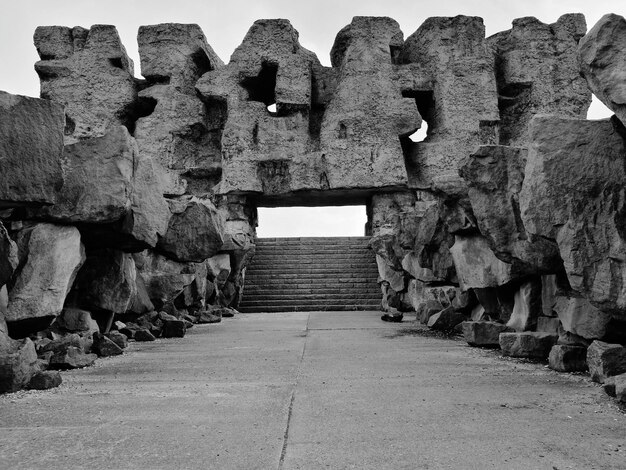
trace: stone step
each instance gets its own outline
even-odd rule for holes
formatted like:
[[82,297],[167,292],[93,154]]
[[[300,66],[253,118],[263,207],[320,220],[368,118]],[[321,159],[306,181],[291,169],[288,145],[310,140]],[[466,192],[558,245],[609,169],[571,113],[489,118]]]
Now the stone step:
[[295,278],[293,279],[279,281],[265,280],[255,280],[255,282],[250,282],[247,278],[245,284],[246,288],[251,287],[263,287],[267,286],[272,288],[276,287],[281,288],[298,288],[310,286],[313,288],[335,288],[340,287],[351,288],[365,288],[373,286],[378,286],[377,279],[359,279],[355,278],[351,279],[343,279],[336,282],[326,278],[314,279],[311,280]]
[[345,252],[329,254],[328,256],[320,256],[320,252],[314,253],[276,253],[275,251],[271,253],[263,253],[255,252],[254,258],[257,263],[280,261],[288,259],[291,260],[296,260],[304,262],[340,261],[349,260],[370,261],[375,262],[375,255],[370,252],[356,253],[352,252],[348,253]]
[[337,299],[330,300],[326,299],[303,299],[299,300],[291,299],[280,299],[266,300],[258,302],[254,299],[250,299],[246,301],[244,297],[239,305],[256,305],[279,306],[291,305],[298,306],[305,305],[316,306],[320,306],[332,304],[334,305],[345,304],[369,304],[380,303],[369,299],[360,300],[356,299],[339,300]]
[[299,312],[322,311],[376,311],[380,309],[380,306],[376,305],[377,306],[366,304],[368,305],[338,305],[316,306],[312,307],[304,306],[296,306],[290,307],[281,306],[277,307],[261,306],[251,306],[239,307],[238,310],[241,313],[264,313],[287,312]]
[[[287,292],[266,293],[255,293],[253,296],[255,301],[286,300],[298,301],[311,300],[336,300],[349,302],[353,302],[356,300],[373,300],[380,299],[381,296],[379,292],[367,293],[307,293],[303,292],[297,293]],[[242,302],[245,302],[246,296],[245,289],[244,292]]]
[[321,267],[309,267],[299,266],[301,267],[263,268],[255,267],[246,273],[249,275],[256,275],[260,276],[265,275],[271,276],[285,274],[285,275],[294,274],[304,277],[308,275],[321,274],[330,276],[339,275],[346,273],[350,273],[352,276],[357,275],[367,277],[374,274],[378,275],[378,272],[371,269],[365,268],[358,265],[345,266],[346,269],[334,267],[329,267],[325,268]]

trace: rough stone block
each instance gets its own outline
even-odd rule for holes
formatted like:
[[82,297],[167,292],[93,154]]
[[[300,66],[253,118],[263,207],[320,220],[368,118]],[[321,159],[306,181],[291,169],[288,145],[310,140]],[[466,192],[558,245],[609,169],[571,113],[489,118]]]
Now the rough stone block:
[[582,372],[587,370],[587,365],[586,360],[587,350],[585,347],[577,346],[555,345],[551,350],[549,356],[549,367],[554,370],[561,372]]
[[16,341],[6,338],[6,342],[0,341],[0,392],[14,392],[26,387],[34,374],[38,371],[37,362],[37,355],[33,342],[27,338],[21,341]]
[[517,332],[515,333],[501,333],[499,339],[500,348],[505,356],[536,359],[547,359],[551,349],[556,343],[558,339],[558,335],[549,333],[531,332]]
[[465,321],[462,324],[464,338],[467,343],[472,346],[495,348],[499,348],[499,337],[500,333],[510,331],[506,325],[491,321]]
[[626,373],[626,347],[616,344],[611,344],[596,340],[592,342],[587,351],[587,362],[592,380],[599,383],[604,383],[608,377]]

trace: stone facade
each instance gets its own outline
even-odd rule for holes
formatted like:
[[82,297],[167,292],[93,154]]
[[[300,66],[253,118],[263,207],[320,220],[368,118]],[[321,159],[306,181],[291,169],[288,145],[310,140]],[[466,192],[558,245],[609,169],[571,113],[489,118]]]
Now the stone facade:
[[[287,20],[258,20],[226,64],[217,56],[196,24],[164,24],[140,27],[138,39],[143,79],[137,77],[114,26],[73,27],[45,26],[34,31],[42,100],[0,93],[1,280],[6,290],[0,333],[0,349],[6,353],[14,389],[26,386],[35,372],[31,343],[12,340],[29,336],[37,342],[60,341],[49,346],[58,368],[93,362],[89,352],[98,329],[96,353],[118,351],[121,332],[136,340],[182,335],[194,322],[213,322],[233,313],[242,298],[247,266],[255,252],[257,206],[366,203],[370,245],[377,262],[383,309],[395,317],[412,310],[431,329],[463,331],[471,344],[504,348],[508,355],[547,359],[559,370],[583,370],[583,350],[593,341],[626,344],[624,189],[626,161],[624,115],[626,79],[618,67],[625,62],[626,21],[617,15],[606,15],[587,35],[584,16],[570,13],[547,25],[531,17],[514,20],[511,29],[486,38],[482,18],[464,16],[430,18],[405,40],[397,22],[389,18],[356,17],[336,35],[328,68],[299,43],[298,33]],[[617,114],[611,120],[585,121],[592,91]],[[427,138],[417,143],[409,137],[426,122]],[[80,311],[81,322],[70,321]],[[72,333],[64,343],[60,333]],[[86,326],[72,332],[71,324]]]

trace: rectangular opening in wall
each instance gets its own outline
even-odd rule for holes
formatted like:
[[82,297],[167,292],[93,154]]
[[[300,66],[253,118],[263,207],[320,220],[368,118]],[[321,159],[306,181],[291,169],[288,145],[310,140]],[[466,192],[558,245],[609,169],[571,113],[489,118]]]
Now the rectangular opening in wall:
[[257,234],[258,238],[287,237],[333,237],[364,236],[367,219],[366,208],[363,204],[346,206],[303,207],[299,206],[289,207],[258,207],[258,221]]

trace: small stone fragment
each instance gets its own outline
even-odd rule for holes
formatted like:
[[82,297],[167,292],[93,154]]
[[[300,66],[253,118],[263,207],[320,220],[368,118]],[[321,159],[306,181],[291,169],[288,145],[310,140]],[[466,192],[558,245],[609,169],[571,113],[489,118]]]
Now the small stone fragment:
[[108,337],[100,333],[96,333],[93,335],[94,341],[93,346],[93,350],[101,357],[106,357],[116,355],[121,355],[124,350]]
[[98,355],[90,353],[86,355],[82,349],[70,345],[65,352],[61,351],[53,355],[50,361],[50,369],[59,370],[82,368],[93,365]]
[[122,349],[126,348],[128,344],[127,336],[122,333],[118,331],[111,331],[105,335],[107,337],[116,344]]
[[148,329],[144,328],[138,328],[138,329],[134,331],[134,337],[135,341],[141,342],[144,341],[153,341],[156,339],[155,337]]

